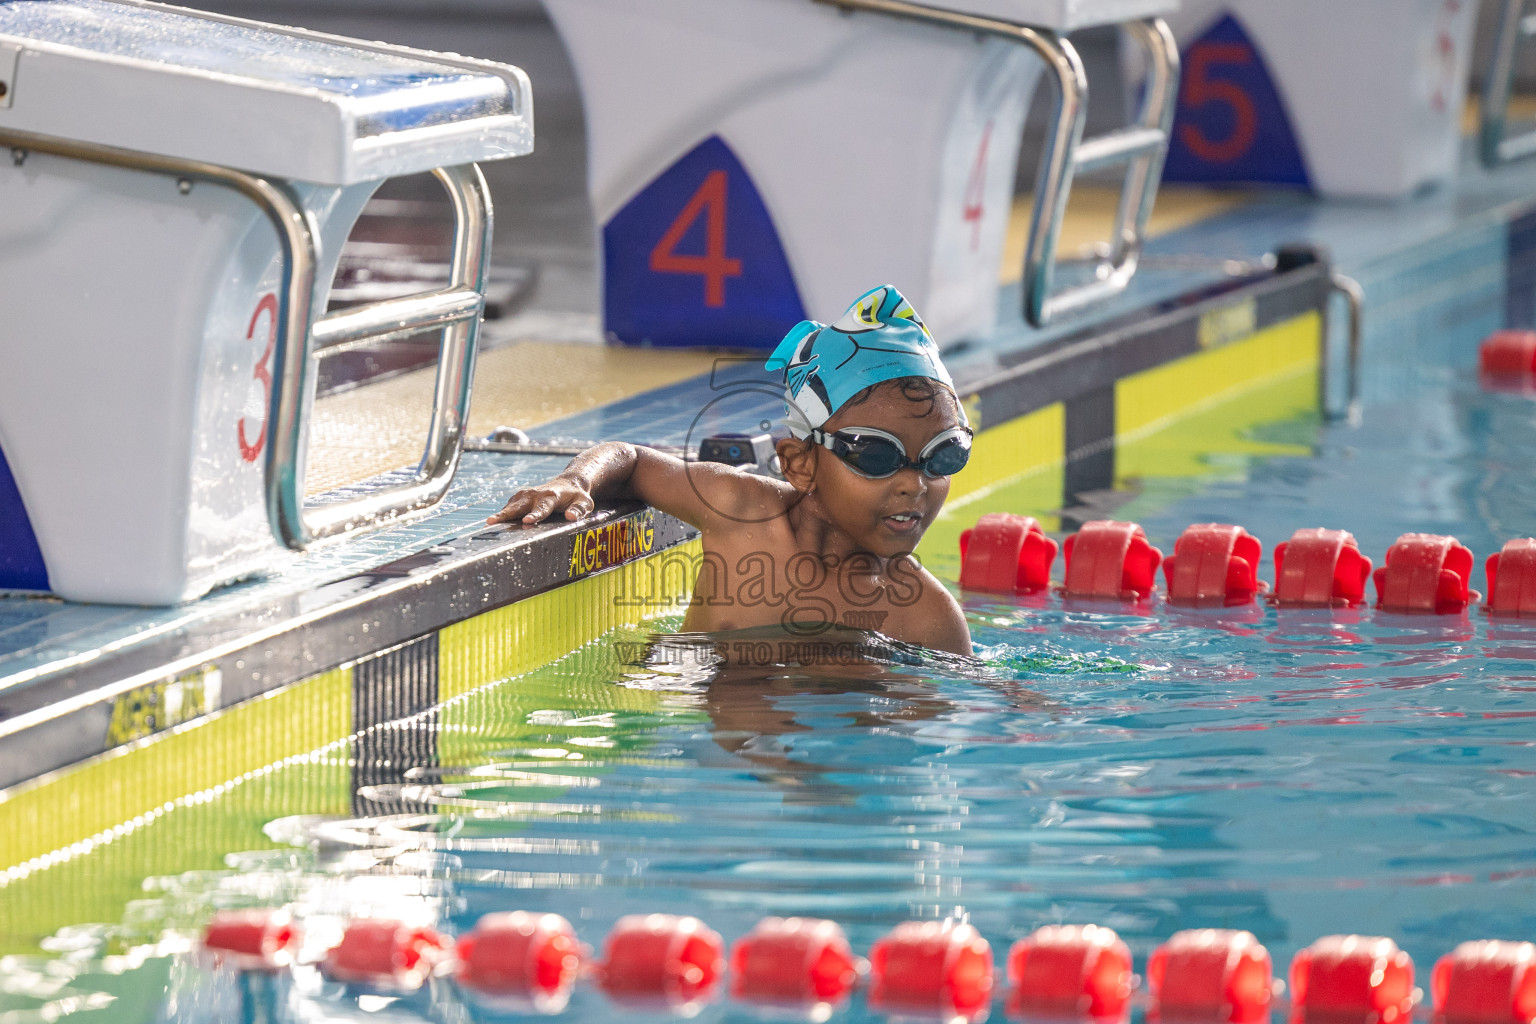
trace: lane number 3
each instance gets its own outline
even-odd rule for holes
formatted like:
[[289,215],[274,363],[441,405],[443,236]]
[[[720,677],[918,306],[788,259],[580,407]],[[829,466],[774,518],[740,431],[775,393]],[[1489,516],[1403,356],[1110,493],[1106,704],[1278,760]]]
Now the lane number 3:
[[278,303],[275,293],[267,293],[260,300],[253,314],[247,331],[247,340],[254,340],[257,326],[263,314],[268,314],[268,335],[265,347],[253,370],[252,379],[261,383],[263,390],[262,406],[263,412],[260,429],[253,442],[248,439],[245,416],[237,422],[237,438],[242,459],[248,462],[255,462],[262,453],[266,442],[267,430],[266,412],[269,408],[273,382],[270,363],[274,351],[277,334]]

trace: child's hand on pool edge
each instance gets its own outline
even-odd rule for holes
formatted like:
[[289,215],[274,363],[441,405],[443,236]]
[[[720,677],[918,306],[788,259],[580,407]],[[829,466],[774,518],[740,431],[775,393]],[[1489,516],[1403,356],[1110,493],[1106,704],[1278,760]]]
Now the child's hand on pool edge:
[[581,480],[562,474],[545,483],[517,491],[500,511],[487,519],[487,524],[520,523],[524,525],[534,525],[543,521],[554,513],[563,509],[567,520],[579,519],[593,512],[594,500],[587,487]]

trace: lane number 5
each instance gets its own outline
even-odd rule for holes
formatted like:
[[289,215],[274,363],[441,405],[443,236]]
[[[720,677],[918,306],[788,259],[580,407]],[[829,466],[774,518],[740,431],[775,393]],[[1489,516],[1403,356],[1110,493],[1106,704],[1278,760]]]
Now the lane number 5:
[[1253,99],[1242,86],[1234,82],[1211,78],[1210,71],[1216,65],[1240,66],[1252,63],[1254,56],[1251,47],[1241,43],[1200,42],[1187,55],[1188,65],[1181,92],[1181,105],[1199,109],[1214,103],[1224,105],[1232,112],[1232,128],[1225,138],[1211,139],[1195,124],[1185,123],[1180,127],[1180,139],[1193,155],[1207,163],[1222,164],[1233,162],[1247,153],[1257,138],[1258,118]]

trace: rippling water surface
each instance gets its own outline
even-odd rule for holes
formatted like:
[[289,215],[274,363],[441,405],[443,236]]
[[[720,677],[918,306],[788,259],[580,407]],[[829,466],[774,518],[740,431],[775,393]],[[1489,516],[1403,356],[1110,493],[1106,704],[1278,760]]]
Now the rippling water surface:
[[[619,915],[652,910],[696,914],[732,940],[765,914],[827,916],[842,922],[859,950],[902,919],[968,917],[999,949],[1044,922],[1091,922],[1113,926],[1140,955],[1178,928],[1213,926],[1251,929],[1282,962],[1314,937],[1342,931],[1392,935],[1426,967],[1461,939],[1530,936],[1533,924],[1536,629],[1472,621],[1266,610],[1142,615],[1049,602],[970,602],[982,662],[909,664],[909,651],[891,650],[883,665],[714,675],[685,648],[653,647],[650,664],[624,664],[616,655],[641,636],[612,637],[526,679],[498,685],[416,727],[439,730],[439,750],[462,758],[409,769],[404,782],[367,790],[358,820],[279,820],[269,830],[307,848],[237,860],[238,872],[164,880],[146,915],[193,918],[209,904],[292,901],[320,930],[349,912],[413,916],[464,930],[482,913],[515,908],[561,912],[594,947]],[[310,994],[330,1014],[438,1019],[458,997],[445,985],[382,1008],[338,992]],[[219,985],[188,973],[181,1020],[205,1019]],[[565,1017],[613,1020],[607,1001],[583,986]],[[704,1008],[703,1017],[754,1019],[752,1010],[723,1001]],[[856,998],[844,1019],[875,1019]],[[459,1007],[471,1019],[492,1019],[482,1008]]]

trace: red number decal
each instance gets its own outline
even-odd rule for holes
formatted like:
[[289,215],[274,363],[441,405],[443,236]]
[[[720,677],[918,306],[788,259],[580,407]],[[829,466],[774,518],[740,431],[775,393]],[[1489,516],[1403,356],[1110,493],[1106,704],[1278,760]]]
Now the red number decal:
[[1213,103],[1226,104],[1232,112],[1235,123],[1231,132],[1225,139],[1211,140],[1195,126],[1187,123],[1180,127],[1180,137],[1185,146],[1198,158],[1209,163],[1230,163],[1248,152],[1257,137],[1258,118],[1253,100],[1241,86],[1229,81],[1213,80],[1208,74],[1213,65],[1245,65],[1253,62],[1253,51],[1249,46],[1239,43],[1202,42],[1193,47],[1188,56],[1188,69],[1183,86],[1181,101],[1184,105],[1198,108]]
[[984,210],[986,175],[986,165],[990,136],[994,123],[990,118],[985,125],[978,152],[967,185],[963,202],[962,219],[972,224],[972,252],[979,249],[980,233]]
[[[278,303],[275,293],[267,293],[259,302],[252,316],[246,339],[253,339],[256,326],[264,311],[269,315],[269,331],[266,346],[253,371],[253,378],[263,385],[263,409],[269,408],[272,388],[272,377],[269,363],[274,351],[277,334]],[[237,425],[238,442],[242,458],[248,462],[254,462],[260,456],[266,441],[267,423],[264,415],[260,431],[253,443],[247,439],[245,417],[241,418]]]
[[[705,278],[705,305],[714,309],[725,305],[725,278],[741,276],[742,261],[726,256],[726,215],[727,175],[724,170],[716,170],[709,174],[650,253],[649,265],[652,272],[700,275]],[[703,212],[706,216],[706,250],[702,256],[675,253],[676,246]]]

